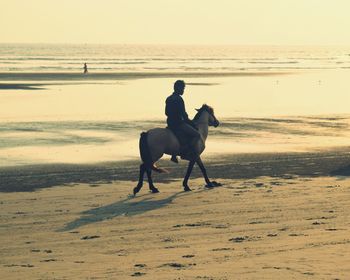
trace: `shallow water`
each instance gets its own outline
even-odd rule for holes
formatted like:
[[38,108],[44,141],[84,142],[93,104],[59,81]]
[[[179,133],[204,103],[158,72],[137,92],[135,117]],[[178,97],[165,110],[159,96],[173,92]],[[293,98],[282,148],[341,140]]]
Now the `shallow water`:
[[[99,78],[95,78],[92,73],[85,79],[72,72],[64,74],[65,80],[59,74],[49,73],[50,79],[45,81],[46,70],[35,69],[35,74],[22,81],[17,78],[26,71],[23,67],[20,72],[9,70],[5,76],[0,76],[0,82],[3,86],[0,92],[0,166],[40,163],[87,163],[138,158],[138,139],[140,132],[155,127],[165,127],[164,103],[167,96],[172,93],[173,80],[184,78],[187,84],[184,97],[189,115],[193,117],[197,108],[206,103],[214,107],[216,116],[222,122],[219,128],[211,129],[205,155],[216,155],[226,153],[312,151],[348,145],[349,133],[350,70],[346,69],[350,55],[345,48],[315,50],[307,48],[277,49],[233,49],[210,49],[204,48],[194,48],[190,54],[182,49],[170,48],[160,57],[155,57],[158,48],[137,49],[138,56],[123,52],[117,54],[116,50],[106,55],[117,60],[122,56],[132,61],[147,60],[147,64],[158,63],[169,66],[173,74],[167,76],[160,70],[133,67],[132,72],[125,72],[122,76],[108,75],[101,70]],[[1,46],[0,67],[8,67],[2,62],[7,59],[12,63],[16,58],[19,65],[53,63],[50,58],[59,64],[62,55],[68,60],[78,61],[83,55],[96,58],[95,62],[99,63],[105,58],[100,48],[94,53],[76,48],[74,54],[65,53],[63,48],[49,49],[39,48],[26,53],[23,48],[5,51]],[[250,72],[245,68],[229,76],[223,74],[222,65],[237,69],[229,63],[241,63],[249,57]],[[143,77],[135,76],[135,71],[153,71],[151,76]],[[206,64],[208,69],[203,69],[195,63]],[[297,64],[299,69],[291,69],[289,64]],[[200,76],[210,69],[211,75]],[[197,75],[189,75],[189,71],[195,71]],[[299,67],[307,62],[309,66]],[[79,71],[78,63],[74,70]],[[298,63],[291,62],[297,58]]]
[[[6,166],[47,163],[90,163],[125,160],[138,158],[138,140],[140,132],[155,127],[164,127],[164,121],[143,121],[125,122],[111,121],[106,122],[96,121],[52,121],[48,122],[23,122],[1,123],[0,128],[0,166]],[[350,116],[337,116],[333,116],[266,118],[230,118],[222,119],[220,127],[210,130],[205,156],[216,156],[223,154],[281,152],[314,152],[318,150],[326,150],[330,148],[348,146],[348,140],[350,136]]]

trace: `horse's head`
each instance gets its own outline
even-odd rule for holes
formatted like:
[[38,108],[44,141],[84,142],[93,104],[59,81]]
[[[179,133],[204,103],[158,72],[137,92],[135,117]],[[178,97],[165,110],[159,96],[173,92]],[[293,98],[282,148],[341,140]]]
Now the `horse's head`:
[[208,119],[208,124],[209,126],[213,126],[215,127],[219,126],[219,122],[216,118],[214,113],[214,109],[210,106],[204,103],[200,109],[196,109],[197,111],[197,116],[196,114],[195,119],[198,119],[203,112],[207,112],[209,116]]

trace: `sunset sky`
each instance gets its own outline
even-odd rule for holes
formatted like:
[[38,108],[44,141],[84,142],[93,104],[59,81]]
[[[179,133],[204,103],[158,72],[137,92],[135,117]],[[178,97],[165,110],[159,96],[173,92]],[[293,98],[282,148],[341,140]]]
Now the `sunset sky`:
[[0,43],[113,43],[124,44],[128,43],[173,44],[256,44],[301,45],[305,44],[318,45],[350,45],[350,1],[346,0],[222,0],[213,1],[193,0],[41,0],[1,0],[0,19]]

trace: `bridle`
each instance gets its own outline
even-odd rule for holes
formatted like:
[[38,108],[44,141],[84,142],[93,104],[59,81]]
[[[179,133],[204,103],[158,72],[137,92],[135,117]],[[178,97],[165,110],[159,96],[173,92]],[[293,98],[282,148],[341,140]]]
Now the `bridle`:
[[[217,127],[219,125],[219,121],[216,118],[212,110],[208,110],[210,109],[207,107],[203,107],[205,108],[201,108],[199,112],[197,112],[201,114],[204,110],[205,111],[214,119],[214,127]],[[204,122],[199,122],[196,124],[200,124]]]

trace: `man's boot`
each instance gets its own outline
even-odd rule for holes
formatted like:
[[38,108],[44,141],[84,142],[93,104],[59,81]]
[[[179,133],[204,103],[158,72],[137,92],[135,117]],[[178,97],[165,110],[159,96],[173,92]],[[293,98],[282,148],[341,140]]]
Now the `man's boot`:
[[181,149],[181,153],[180,154],[182,159],[189,160],[194,160],[198,157],[198,153],[197,153],[195,148],[194,147],[190,145],[187,145]]

